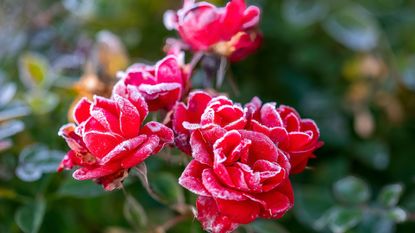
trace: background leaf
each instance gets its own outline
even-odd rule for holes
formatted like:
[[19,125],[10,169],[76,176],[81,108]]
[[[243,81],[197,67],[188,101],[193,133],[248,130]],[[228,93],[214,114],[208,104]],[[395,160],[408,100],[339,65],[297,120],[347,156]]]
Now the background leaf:
[[352,176],[348,176],[348,177],[342,179],[336,182],[333,187],[333,191],[336,198],[340,201],[350,204],[360,204],[365,202],[369,200],[370,196],[370,191],[368,185],[362,180],[356,177]]
[[43,219],[46,209],[46,202],[42,198],[38,198],[35,202],[25,206],[20,207],[17,211],[15,216],[16,222],[19,227],[23,232],[28,233],[35,233],[39,232]]

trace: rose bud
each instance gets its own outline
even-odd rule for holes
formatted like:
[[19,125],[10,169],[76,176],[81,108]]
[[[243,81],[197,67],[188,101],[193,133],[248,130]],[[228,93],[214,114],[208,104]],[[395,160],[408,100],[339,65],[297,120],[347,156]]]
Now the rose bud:
[[134,105],[128,99],[115,94],[112,99],[95,96],[92,103],[85,98],[81,99],[75,107],[73,116],[76,124],[69,124],[62,126],[59,132],[60,136],[64,137],[71,150],[67,153],[57,171],[65,169],[72,169],[74,165],[80,167],[73,173],[73,177],[78,180],[85,180],[92,179],[98,183],[102,184],[106,190],[112,190],[121,187],[121,183],[127,175],[129,169],[139,164],[151,155],[160,151],[165,144],[173,142],[173,134],[172,130],[157,122],[150,122],[141,127],[141,125],[148,113],[147,105],[142,97],[136,97]]

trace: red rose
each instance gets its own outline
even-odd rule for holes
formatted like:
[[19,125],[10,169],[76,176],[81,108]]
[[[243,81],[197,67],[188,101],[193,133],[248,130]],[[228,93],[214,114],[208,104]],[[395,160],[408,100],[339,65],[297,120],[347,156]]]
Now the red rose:
[[[218,53],[225,56],[231,57],[231,60],[238,60],[242,59],[257,49],[260,43],[260,35],[255,28],[258,26],[260,12],[259,8],[252,6],[247,7],[244,0],[232,0],[224,7],[219,8],[206,2],[201,2],[195,3],[195,1],[187,0],[184,4],[183,8],[175,12],[171,11],[167,11],[164,18],[165,24],[168,29],[174,29],[178,31],[182,39],[195,51],[206,51],[213,50]],[[237,55],[232,56],[233,53],[237,53]]]
[[225,96],[220,96],[212,98],[208,93],[201,91],[194,91],[189,94],[187,106],[183,103],[178,103],[174,109],[173,118],[173,129],[176,135],[175,141],[177,147],[187,154],[191,154],[191,148],[189,144],[189,139],[191,132],[195,129],[212,125],[212,124],[220,126],[227,130],[236,129],[243,129],[246,123],[245,113],[243,109],[240,105],[235,104]]
[[228,131],[218,126],[212,126],[195,130],[191,136],[190,143],[194,160],[190,162],[179,179],[181,185],[199,196],[197,203],[197,217],[204,229],[216,233],[232,232],[239,224],[247,224],[260,217],[265,218],[279,218],[293,206],[293,191],[288,177],[290,165],[284,153],[264,134],[245,130],[232,130]]
[[247,128],[267,135],[274,143],[278,145],[278,148],[284,151],[288,154],[291,165],[291,173],[298,173],[303,171],[306,166],[309,159],[314,157],[314,151],[323,145],[323,142],[319,141],[320,134],[317,126],[313,120],[309,119],[302,119],[296,110],[288,106],[280,105],[277,109],[275,103],[266,103],[261,106],[261,101],[256,96],[252,101],[245,106],[248,110],[248,114],[250,118]]
[[157,122],[149,122],[141,128],[141,124],[148,113],[147,106],[143,98],[136,95],[131,98],[132,102],[128,99],[115,94],[111,99],[95,96],[92,103],[85,98],[81,99],[75,108],[74,113],[74,118],[77,125],[73,124],[64,125],[59,131],[59,135],[63,136],[71,149],[63,160],[58,170],[70,169],[74,166],[81,167],[73,173],[73,177],[78,180],[82,180],[93,179],[97,182],[103,185],[106,190],[111,190],[120,187],[122,181],[127,175],[128,169],[142,162],[149,156],[158,152],[165,144],[173,142],[173,134],[172,130]]
[[169,55],[153,66],[150,66],[142,64],[135,64],[129,67],[123,75],[122,79],[115,85],[113,93],[123,96],[127,96],[141,94],[148,104],[149,111],[156,111],[160,109],[165,109],[169,110],[182,96],[186,89],[189,75],[189,73],[179,61],[178,55]]

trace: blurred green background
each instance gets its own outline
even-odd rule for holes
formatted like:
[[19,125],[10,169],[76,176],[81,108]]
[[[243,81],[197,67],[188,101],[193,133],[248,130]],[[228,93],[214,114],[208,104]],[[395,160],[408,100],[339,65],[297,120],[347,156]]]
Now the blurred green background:
[[[245,104],[255,95],[265,100],[293,106],[305,117],[313,118],[319,126],[325,146],[317,151],[317,156],[305,172],[292,178],[296,197],[295,207],[278,221],[260,220],[237,231],[251,233],[321,232],[390,233],[413,233],[415,229],[415,2],[407,0],[363,0],[357,1],[335,0],[249,0],[250,4],[258,5],[262,10],[261,28],[265,38],[260,51],[241,62],[231,65],[225,84],[219,91],[228,92],[234,100]],[[65,141],[57,136],[58,128],[68,121],[68,111],[76,97],[93,94],[108,95],[117,71],[134,62],[155,62],[163,56],[162,48],[166,38],[177,36],[163,27],[163,11],[180,8],[180,0],[130,0],[116,1],[94,0],[0,0],[0,232],[95,232],[118,233],[155,231],[157,227],[178,214],[150,198],[135,175],[126,180],[126,191],[103,192],[101,187],[90,182],[77,182],[72,179],[71,172],[54,173],[67,148]],[[155,191],[165,198],[167,205],[173,205],[183,201],[194,202],[195,197],[175,184],[185,165],[174,155],[152,156],[147,162],[149,177]],[[169,229],[171,233],[202,232],[196,220],[188,219]],[[208,64],[194,72],[193,82],[198,88],[210,78],[202,68]],[[230,81],[231,76],[237,86],[237,92]],[[225,1],[211,1],[222,6]]]

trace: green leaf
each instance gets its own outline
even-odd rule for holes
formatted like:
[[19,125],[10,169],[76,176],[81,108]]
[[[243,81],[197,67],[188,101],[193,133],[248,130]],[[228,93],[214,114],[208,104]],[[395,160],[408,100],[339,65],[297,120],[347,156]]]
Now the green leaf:
[[331,231],[335,233],[342,233],[356,226],[362,219],[363,215],[361,210],[357,208],[334,207],[333,209],[329,210],[328,217],[328,226]]
[[179,185],[176,177],[169,173],[163,172],[161,173],[154,174],[150,180],[150,183],[153,190],[160,198],[168,204],[183,204],[184,202],[184,194],[182,189]]
[[362,180],[356,177],[352,176],[347,177],[340,180],[335,183],[333,189],[335,197],[340,201],[341,201],[348,204],[358,204],[366,202],[370,197],[370,191],[368,185]]
[[312,24],[325,17],[327,11],[327,7],[318,0],[285,0],[283,3],[283,10],[282,14],[287,21],[292,24],[299,26],[307,26]]
[[54,93],[50,93],[44,92],[41,93],[37,92],[35,93],[29,93],[29,94],[25,96],[25,98],[29,106],[30,106],[34,113],[39,114],[43,114],[47,113],[51,111],[56,107],[59,102],[59,96]]
[[45,212],[46,208],[46,203],[44,199],[43,198],[39,198],[33,203],[29,204],[25,206],[20,207],[17,211],[15,215],[15,220],[17,224],[22,231],[26,233],[37,233],[39,230],[41,226]]
[[389,165],[390,159],[390,155],[388,147],[383,142],[379,141],[368,141],[370,142],[366,142],[359,144],[358,143],[355,147],[356,154],[355,155],[361,162],[375,169],[380,170],[385,170]]
[[16,169],[16,174],[21,180],[26,181],[35,181],[41,178],[43,173],[48,173],[55,172],[61,161],[64,156],[64,152],[53,150],[49,150],[46,146],[37,144],[26,147],[20,154],[19,157],[19,164]]
[[21,56],[19,60],[19,74],[22,81],[28,89],[37,89],[46,87],[51,83],[51,78],[49,73],[49,66],[48,62],[46,58],[39,54],[33,53],[26,53]]
[[390,185],[384,186],[380,192],[379,196],[378,197],[378,202],[384,206],[387,207],[391,207],[396,206],[403,192],[403,185],[401,184],[392,184]]
[[382,215],[379,215],[369,211],[368,211],[364,213],[362,221],[361,221],[355,229],[353,229],[353,232],[360,233],[391,233],[395,232],[395,223],[386,217]]
[[29,114],[30,113],[30,109],[28,107],[20,105],[16,105],[7,108],[0,112],[0,122],[2,122],[10,120],[15,118],[24,116]]
[[406,211],[399,207],[395,207],[395,208],[388,210],[386,216],[393,221],[397,223],[399,223],[403,222],[407,220],[407,215]]
[[280,224],[275,221],[269,220],[259,219],[249,225],[253,232],[258,233],[288,233],[288,231]]
[[12,120],[2,124],[0,124],[0,140],[5,139],[8,137],[12,136],[24,130],[24,123],[20,121],[16,120]]
[[377,46],[379,38],[379,30],[376,21],[368,11],[357,5],[352,5],[350,6],[340,8],[331,14],[324,23],[324,28],[334,39],[351,49],[359,51],[369,51]]
[[148,220],[147,216],[143,207],[142,206],[135,198],[128,194],[126,194],[126,198],[123,209],[124,215],[127,221],[138,231],[139,231],[146,227]]
[[317,220],[332,206],[334,205],[334,199],[333,201],[328,188],[324,186],[301,185],[294,188],[295,192],[295,198],[296,202],[294,206],[294,213],[297,219],[306,225],[312,226],[316,231],[321,230],[320,226],[316,225]]
[[56,193],[60,196],[68,196],[80,198],[89,198],[98,196],[102,195],[106,193],[104,189],[99,185],[90,180],[80,181],[76,180],[71,177],[67,177],[67,178]]

